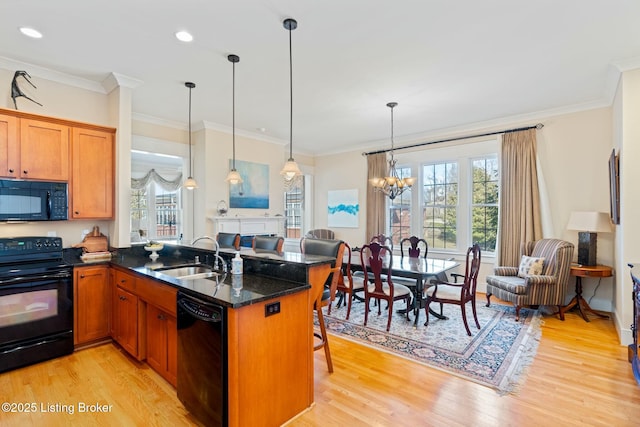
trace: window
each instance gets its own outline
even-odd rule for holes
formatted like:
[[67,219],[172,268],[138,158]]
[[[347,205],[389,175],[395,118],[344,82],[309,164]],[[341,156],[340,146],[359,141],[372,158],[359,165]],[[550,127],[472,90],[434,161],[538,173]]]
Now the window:
[[[412,189],[408,189],[394,199],[389,201],[388,210],[390,229],[389,235],[391,238],[394,246],[399,247],[401,240],[411,236],[411,223]],[[396,169],[400,178],[404,178],[411,177],[411,168],[405,167]]]
[[498,226],[499,198],[499,163],[497,158],[498,140],[490,140],[461,145],[438,148],[396,155],[401,166],[397,169],[401,176],[418,176],[418,181],[413,187],[394,200],[387,200],[387,232],[392,238],[395,246],[402,238],[414,235],[425,239],[429,246],[429,253],[440,252],[453,252],[462,253],[474,243],[478,243],[484,252],[495,252]]
[[472,242],[479,244],[482,250],[487,251],[494,252],[496,246],[498,226],[498,201],[499,187],[498,162],[496,157],[488,157],[479,159],[473,160],[472,165],[473,183],[471,211],[472,211]]
[[300,185],[294,185],[289,191],[285,192],[285,206],[286,228],[285,238],[298,238],[302,237],[304,194],[304,179],[302,179]]
[[457,249],[457,243],[458,191],[458,163],[439,163],[423,166],[423,198],[424,202],[423,213],[423,237],[428,243],[430,248],[449,249]]
[[164,190],[152,181],[146,187],[136,190],[131,190],[131,230],[133,235],[137,232],[142,240],[158,239],[159,240],[177,240],[182,232],[181,220],[182,214],[179,190],[173,191],[168,191]]

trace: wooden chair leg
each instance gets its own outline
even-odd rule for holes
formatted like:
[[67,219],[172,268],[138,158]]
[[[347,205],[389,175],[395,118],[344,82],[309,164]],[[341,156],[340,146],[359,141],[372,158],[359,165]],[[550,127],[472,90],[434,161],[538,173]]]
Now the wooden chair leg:
[[391,324],[392,317],[393,311],[392,309],[393,307],[392,301],[388,303],[388,318],[386,331],[389,332]]
[[348,308],[347,309],[346,320],[350,319],[349,318],[352,306],[353,293],[351,291],[349,294],[347,305]]
[[332,359],[331,358],[325,322],[321,307],[317,307],[316,310],[321,333],[319,338],[323,341],[314,347],[314,351],[319,349],[324,348],[325,355],[329,372],[332,373],[333,371]]
[[519,321],[519,315],[521,307],[520,305],[515,305],[516,316],[515,317],[515,321]]
[[476,306],[476,302],[474,297],[471,302],[472,304],[472,311],[475,322],[478,329],[480,329],[481,328],[477,317]]
[[468,335],[469,336],[471,336],[470,327],[469,329],[466,313],[466,304],[462,304],[460,305],[461,309],[463,322]]
[[492,295],[491,293],[487,293],[486,295],[487,301],[486,307],[490,307],[490,298]]

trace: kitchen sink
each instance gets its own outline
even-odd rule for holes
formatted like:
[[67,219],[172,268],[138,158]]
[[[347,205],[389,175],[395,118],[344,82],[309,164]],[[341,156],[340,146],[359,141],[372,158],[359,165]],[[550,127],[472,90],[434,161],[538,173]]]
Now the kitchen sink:
[[155,271],[161,274],[169,276],[174,278],[186,280],[188,279],[207,278],[218,276],[221,274],[212,270],[209,266],[197,265],[189,265],[187,266],[176,266],[157,269]]

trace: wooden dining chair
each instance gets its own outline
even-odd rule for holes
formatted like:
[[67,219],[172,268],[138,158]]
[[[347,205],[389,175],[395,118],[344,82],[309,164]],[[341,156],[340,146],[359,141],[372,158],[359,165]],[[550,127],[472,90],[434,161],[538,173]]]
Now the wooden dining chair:
[[425,326],[428,326],[429,320],[429,307],[432,302],[440,303],[441,313],[443,304],[450,304],[459,305],[461,309],[462,317],[468,336],[472,336],[468,323],[466,315],[466,304],[471,301],[472,312],[477,328],[480,329],[476,311],[476,295],[477,279],[480,267],[481,251],[479,244],[475,244],[468,248],[466,255],[466,263],[464,279],[461,283],[455,283],[436,280],[432,281],[432,286],[425,289],[424,294],[426,298],[425,307],[426,319]]
[[[342,269],[342,274],[339,276],[336,289],[339,294],[339,298],[336,307],[339,308],[346,300],[347,308],[346,320],[348,320],[350,315],[354,294],[364,292],[364,277],[354,277],[351,270],[351,263],[352,251],[350,246],[345,242],[345,254],[346,263],[343,262]],[[331,302],[329,302],[328,310],[328,314],[331,314]]]
[[393,251],[393,241],[391,237],[384,234],[377,234],[379,235],[375,235],[370,239],[370,243],[377,243],[383,246],[388,246],[391,250],[392,253]]
[[428,248],[428,244],[425,239],[414,236],[410,236],[412,237],[403,238],[400,243],[401,256],[404,257],[406,253],[411,258],[427,258]]
[[[378,301],[383,300],[387,301],[388,317],[386,331],[390,330],[391,322],[393,311],[393,302],[397,300],[406,300],[406,316],[408,321],[412,294],[409,288],[403,285],[393,283],[391,272],[393,259],[390,247],[373,242],[362,247],[360,254],[361,262],[365,277],[370,279],[364,288],[365,304],[365,314],[364,325],[366,326],[368,318],[370,300],[374,299]],[[378,302],[378,315],[381,315],[381,304]]]

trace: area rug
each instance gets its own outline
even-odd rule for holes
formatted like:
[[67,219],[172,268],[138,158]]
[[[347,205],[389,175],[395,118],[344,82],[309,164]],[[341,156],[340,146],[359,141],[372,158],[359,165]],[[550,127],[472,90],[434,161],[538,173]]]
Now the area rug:
[[432,316],[428,327],[424,327],[425,313],[421,310],[418,325],[414,327],[412,311],[409,323],[403,315],[394,312],[390,333],[386,332],[387,313],[384,309],[379,317],[374,306],[370,312],[367,327],[363,327],[364,315],[364,303],[354,301],[349,321],[345,321],[346,307],[337,308],[334,303],[330,316],[323,310],[328,332],[350,340],[401,356],[494,389],[500,394],[514,393],[523,379],[523,375],[535,356],[541,334],[541,317],[538,311],[523,308],[520,312],[520,322],[515,322],[515,308],[497,304],[486,307],[482,301],[477,304],[477,312],[481,330],[476,328],[469,306],[467,315],[472,336],[466,334],[459,307],[444,305],[444,313],[449,320],[440,320]]

